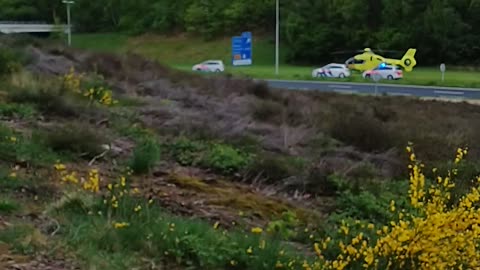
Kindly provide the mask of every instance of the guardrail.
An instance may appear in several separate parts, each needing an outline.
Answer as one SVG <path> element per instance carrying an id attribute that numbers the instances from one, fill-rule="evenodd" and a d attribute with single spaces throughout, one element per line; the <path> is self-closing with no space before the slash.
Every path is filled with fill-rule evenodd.
<path id="1" fill-rule="evenodd" d="M 36 23 L 32 22 L 26 23 L 27 22 L 21 23 L 23 22 L 17 23 L 5 23 L 0 21 L 0 32 L 5 34 L 20 33 L 41 33 L 58 32 L 62 32 L 67 33 L 68 29 L 68 25 L 57 25 L 42 23 Z"/>

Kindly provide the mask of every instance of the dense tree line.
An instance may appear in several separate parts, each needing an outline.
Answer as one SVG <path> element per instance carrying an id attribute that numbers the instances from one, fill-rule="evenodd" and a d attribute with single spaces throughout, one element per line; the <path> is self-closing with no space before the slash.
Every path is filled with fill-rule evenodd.
<path id="1" fill-rule="evenodd" d="M 480 0 L 281 0 L 282 40 L 290 46 L 289 60 L 293 62 L 318 62 L 332 58 L 332 52 L 346 50 L 357 50 L 366 47 L 377 49 L 406 51 L 409 47 L 417 47 L 419 63 L 430 64 L 446 61 L 455 64 L 480 64 Z M 233 34 L 248 30 L 258 34 L 273 36 L 275 20 L 275 0 L 96 0 L 77 0 L 73 8 L 75 25 L 77 30 L 89 32 L 108 31 L 123 31 L 133 34 L 152 32 L 168 34 L 187 32 L 209 38 Z M 63 21 L 65 16 L 64 7 L 59 0 L 0 0 L 0 19 L 5 20 L 28 20 Z"/>

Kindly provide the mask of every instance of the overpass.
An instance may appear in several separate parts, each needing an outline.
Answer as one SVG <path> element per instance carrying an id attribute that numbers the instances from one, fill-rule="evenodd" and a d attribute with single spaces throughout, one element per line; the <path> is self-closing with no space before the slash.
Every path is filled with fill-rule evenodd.
<path id="1" fill-rule="evenodd" d="M 20 22 L 0 21 L 0 33 L 6 34 L 25 33 L 42 33 L 61 32 L 68 33 L 68 25 L 59 25 L 49 24 L 41 22 Z"/>

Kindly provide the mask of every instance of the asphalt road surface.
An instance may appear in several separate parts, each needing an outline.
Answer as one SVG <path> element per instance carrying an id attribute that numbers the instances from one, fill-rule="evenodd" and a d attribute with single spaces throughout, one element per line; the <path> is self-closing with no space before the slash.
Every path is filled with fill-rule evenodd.
<path id="1" fill-rule="evenodd" d="M 277 80 L 266 80 L 269 86 L 273 88 L 293 90 L 303 90 L 333 92 L 349 94 L 387 95 L 394 96 L 409 96 L 429 98 L 467 99 L 480 99 L 480 89 L 466 88 L 461 88 L 429 86 L 399 85 L 376 83 L 349 83 L 325 81 L 299 81 Z"/>

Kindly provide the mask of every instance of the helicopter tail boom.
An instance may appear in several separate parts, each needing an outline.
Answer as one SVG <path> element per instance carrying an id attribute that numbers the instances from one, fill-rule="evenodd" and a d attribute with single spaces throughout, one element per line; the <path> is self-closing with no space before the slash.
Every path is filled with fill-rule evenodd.
<path id="1" fill-rule="evenodd" d="M 388 64 L 400 66 L 407 72 L 412 72 L 414 65 L 415 67 L 417 63 L 415 59 L 416 49 L 409 49 L 403 57 L 402 59 L 385 59 L 385 62 Z"/>

